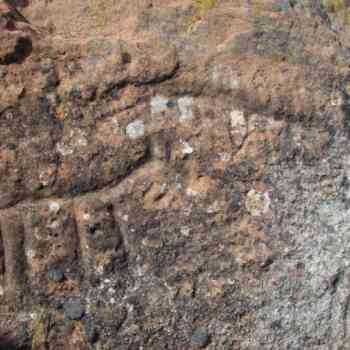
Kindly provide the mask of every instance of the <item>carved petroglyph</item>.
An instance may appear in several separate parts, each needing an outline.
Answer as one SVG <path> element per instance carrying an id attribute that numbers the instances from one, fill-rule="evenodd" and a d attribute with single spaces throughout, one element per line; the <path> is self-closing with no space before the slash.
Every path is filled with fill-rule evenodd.
<path id="1" fill-rule="evenodd" d="M 112 202 L 105 202 L 99 199 L 99 194 L 84 196 L 79 196 L 73 199 L 64 200 L 60 199 L 50 200 L 44 200 L 24 206 L 20 205 L 0 212 L 0 219 L 1 235 L 3 244 L 1 260 L 2 264 L 1 273 L 5 295 L 10 297 L 22 294 L 25 279 L 30 283 L 40 280 L 41 285 L 48 284 L 48 272 L 58 268 L 63 270 L 68 274 L 74 277 L 77 273 L 88 276 L 92 274 L 105 273 L 107 269 L 114 269 L 114 263 L 125 259 L 125 250 L 123 244 L 123 240 L 118 223 L 114 215 Z"/>

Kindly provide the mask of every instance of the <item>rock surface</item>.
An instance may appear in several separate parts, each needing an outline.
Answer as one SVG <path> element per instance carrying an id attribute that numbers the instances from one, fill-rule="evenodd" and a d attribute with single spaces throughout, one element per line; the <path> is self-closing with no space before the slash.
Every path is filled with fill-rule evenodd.
<path id="1" fill-rule="evenodd" d="M 349 62 L 350 8 L 346 0 L 168 0 L 96 0 L 0 1 L 0 348 L 35 349 L 186 349 L 255 350 L 348 349 L 350 342 L 350 87 Z"/>

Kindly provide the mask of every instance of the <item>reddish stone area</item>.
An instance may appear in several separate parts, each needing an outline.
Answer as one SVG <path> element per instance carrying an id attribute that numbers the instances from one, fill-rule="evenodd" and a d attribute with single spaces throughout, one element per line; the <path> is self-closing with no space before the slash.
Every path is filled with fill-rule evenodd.
<path id="1" fill-rule="evenodd" d="M 164 349 L 253 350 L 346 349 L 349 343 L 350 257 L 350 181 L 349 104 L 350 100 L 348 2 L 344 1 L 254 0 L 166 0 L 44 0 L 12 1 L 0 0 L 0 349 L 66 350 Z"/>

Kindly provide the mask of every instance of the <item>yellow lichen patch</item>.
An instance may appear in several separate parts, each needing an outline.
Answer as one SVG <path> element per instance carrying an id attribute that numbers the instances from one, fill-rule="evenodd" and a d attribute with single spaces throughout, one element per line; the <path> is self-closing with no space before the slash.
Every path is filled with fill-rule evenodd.
<path id="1" fill-rule="evenodd" d="M 252 5 L 253 15 L 254 17 L 258 17 L 262 16 L 262 15 L 265 10 L 264 4 L 260 1 L 254 1 Z"/>
<path id="2" fill-rule="evenodd" d="M 333 20 L 335 18 L 343 22 L 343 25 L 349 25 L 350 23 L 350 9 L 347 0 L 322 0 L 322 4 L 326 12 L 330 14 Z"/>
<path id="3" fill-rule="evenodd" d="M 199 18 L 203 17 L 206 13 L 216 5 L 217 1 L 218 0 L 195 0 L 195 4 L 197 15 Z"/>
<path id="4" fill-rule="evenodd" d="M 33 323 L 32 330 L 32 340 L 31 349 L 34 350 L 39 350 L 43 348 L 46 344 L 47 336 L 46 332 L 45 319 L 44 315 L 42 315 Z"/>
<path id="5" fill-rule="evenodd" d="M 195 31 L 196 27 L 196 24 L 206 15 L 208 11 L 215 7 L 217 4 L 218 0 L 194 0 L 195 13 L 189 24 L 188 30 L 186 31 L 191 32 Z"/>
<path id="6" fill-rule="evenodd" d="M 331 12 L 334 13 L 345 10 L 347 7 L 346 0 L 323 0 L 322 3 L 327 12 Z"/>

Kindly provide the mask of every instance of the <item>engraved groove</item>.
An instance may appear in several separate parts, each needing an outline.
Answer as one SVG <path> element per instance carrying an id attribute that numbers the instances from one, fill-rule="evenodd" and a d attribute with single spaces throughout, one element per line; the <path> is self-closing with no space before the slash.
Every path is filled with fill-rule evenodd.
<path id="1" fill-rule="evenodd" d="M 121 216 L 125 214 L 125 209 L 120 206 L 120 199 L 131 191 L 135 184 L 144 182 L 157 168 L 152 161 L 134 171 L 116 186 L 89 194 L 77 195 L 72 199 L 52 198 L 18 204 L 14 208 L 0 210 L 0 232 L 3 242 L 3 247 L 0 243 L 0 263 L 3 256 L 4 266 L 4 285 L 5 297 L 24 296 L 24 286 L 34 286 L 39 284 L 43 286 L 41 291 L 34 289 L 30 291 L 29 298 L 36 302 L 36 296 L 45 295 L 55 296 L 60 289 L 58 284 L 50 282 L 50 271 L 59 269 L 63 271 L 68 281 L 77 287 L 76 282 L 83 276 L 88 281 L 91 277 L 119 272 L 123 275 L 127 273 L 128 255 L 126 230 Z M 160 162 L 156 161 L 158 167 Z"/>
<path id="2" fill-rule="evenodd" d="M 3 213 L 0 223 L 4 247 L 5 275 L 7 296 L 8 295 L 15 298 L 21 295 L 26 277 L 25 274 L 25 266 L 24 243 L 25 238 L 23 224 L 21 216 L 19 212 L 15 210 L 10 210 Z"/>

